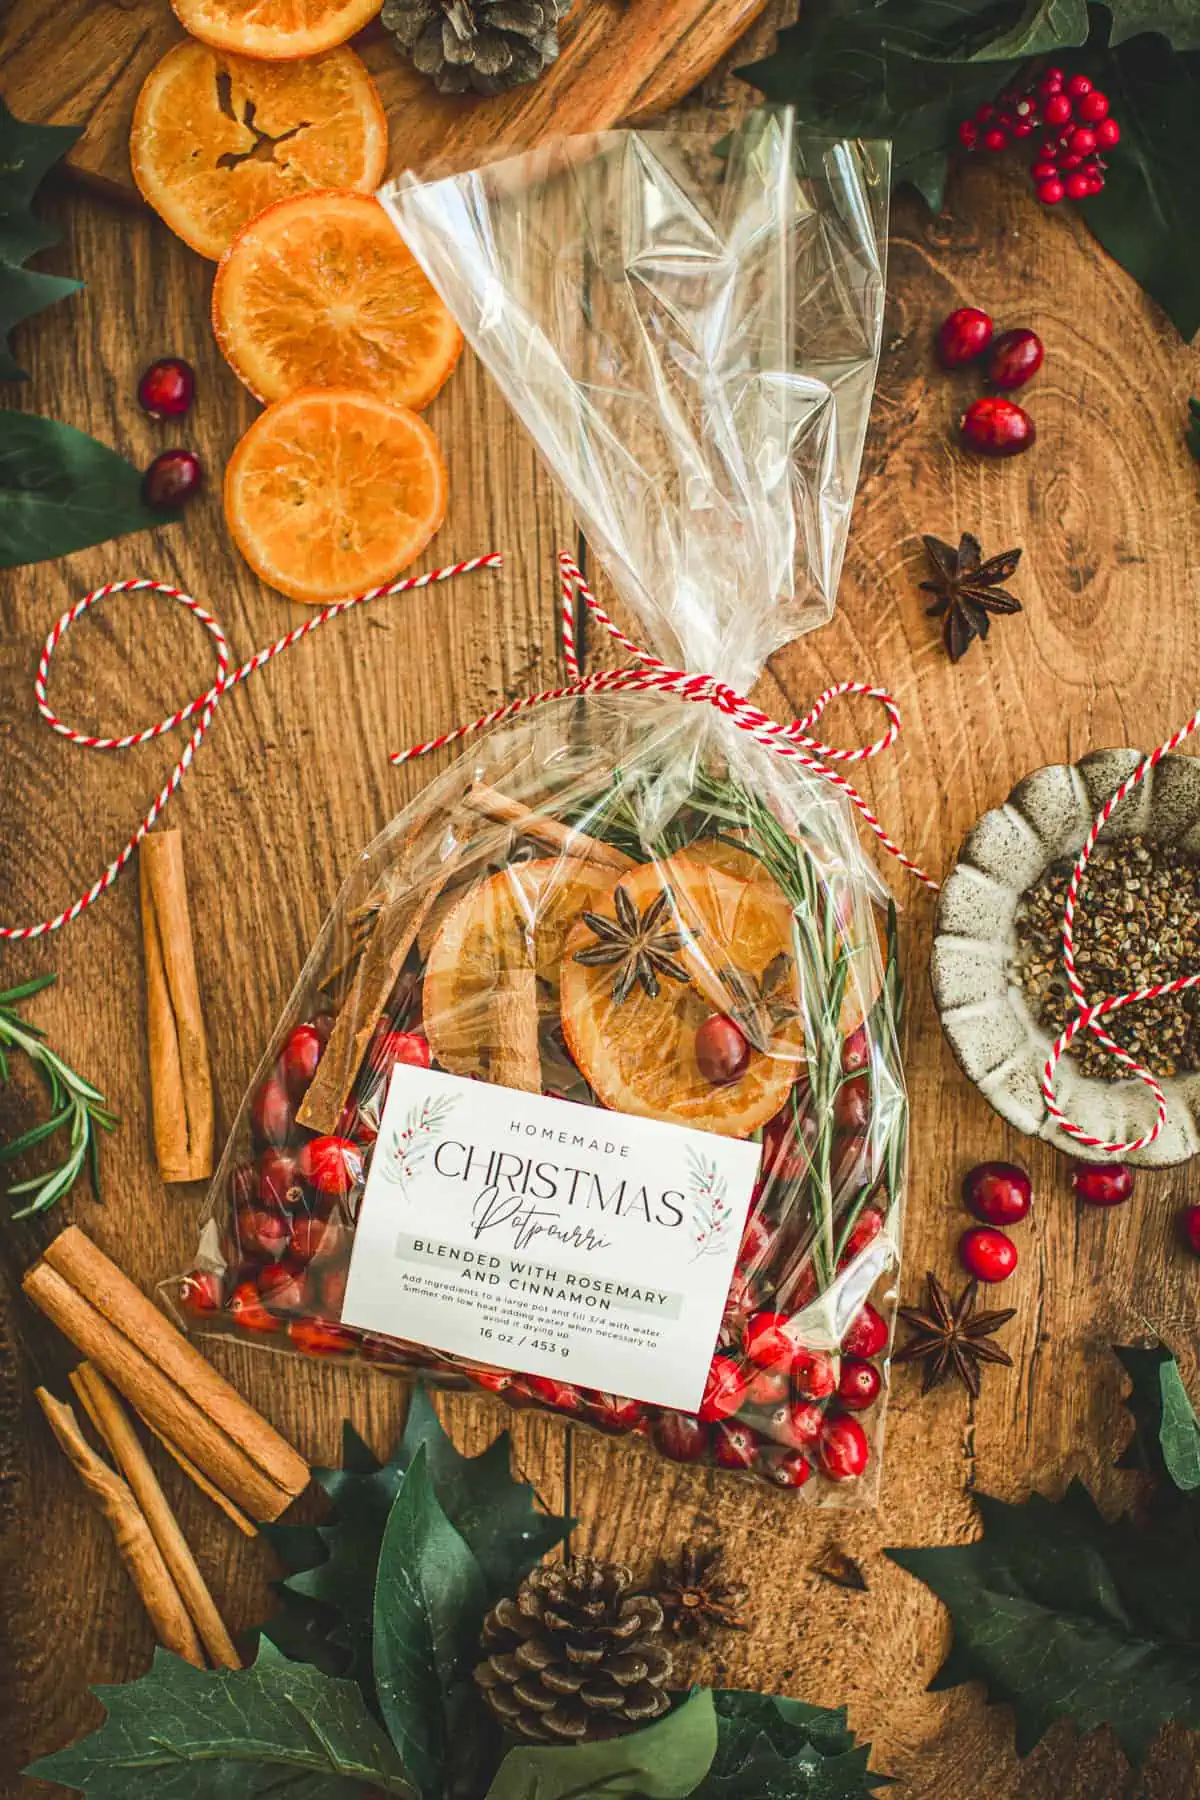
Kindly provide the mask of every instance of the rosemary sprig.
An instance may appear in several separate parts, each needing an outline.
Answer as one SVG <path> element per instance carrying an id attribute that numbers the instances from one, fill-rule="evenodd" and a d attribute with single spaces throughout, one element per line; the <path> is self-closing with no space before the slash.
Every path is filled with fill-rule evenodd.
<path id="1" fill-rule="evenodd" d="M 46 1034 L 16 1011 L 18 1003 L 45 989 L 58 978 L 50 972 L 0 994 L 0 1083 L 9 1081 L 8 1051 L 14 1049 L 24 1052 L 48 1090 L 51 1115 L 0 1148 L 0 1162 L 13 1160 L 63 1129 L 68 1133 L 68 1154 L 61 1164 L 10 1186 L 9 1197 L 32 1196 L 13 1216 L 20 1219 L 47 1210 L 70 1190 L 86 1165 L 95 1197 L 100 1200 L 97 1129 L 112 1130 L 117 1118 L 107 1107 L 103 1095 L 89 1082 L 70 1068 L 44 1040 Z"/>

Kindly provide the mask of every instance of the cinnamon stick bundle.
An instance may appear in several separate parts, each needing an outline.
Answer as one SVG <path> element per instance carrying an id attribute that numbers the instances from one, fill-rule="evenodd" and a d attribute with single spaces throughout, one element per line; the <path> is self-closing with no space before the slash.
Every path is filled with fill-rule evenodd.
<path id="1" fill-rule="evenodd" d="M 212 1174 L 214 1127 L 213 1088 L 196 971 L 180 831 L 172 830 L 149 833 L 139 849 L 140 894 L 145 956 L 150 1083 L 156 1160 L 164 1183 L 205 1179 Z"/>
<path id="2" fill-rule="evenodd" d="M 61 1232 L 23 1279 L 24 1291 L 158 1432 L 172 1441 L 224 1495 L 258 1520 L 274 1520 L 309 1482 L 309 1468 L 302 1458 L 219 1374 L 122 1272 L 75 1226 Z"/>
<path id="3" fill-rule="evenodd" d="M 633 859 L 617 848 L 570 825 L 533 811 L 484 783 L 474 782 L 464 797 L 467 806 L 494 821 L 509 824 L 522 835 L 558 853 L 581 859 L 624 873 L 635 866 Z"/>

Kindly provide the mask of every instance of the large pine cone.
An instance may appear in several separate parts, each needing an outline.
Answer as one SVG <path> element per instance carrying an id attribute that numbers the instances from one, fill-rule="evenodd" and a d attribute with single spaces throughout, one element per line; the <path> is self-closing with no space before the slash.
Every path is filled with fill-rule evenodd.
<path id="1" fill-rule="evenodd" d="M 559 55 L 557 23 L 568 11 L 573 0 L 385 0 L 380 20 L 419 71 L 431 78 L 440 92 L 495 94 L 536 80 Z"/>
<path id="2" fill-rule="evenodd" d="M 584 1557 L 534 1570 L 513 1599 L 501 1599 L 485 1618 L 481 1640 L 488 1656 L 475 1670 L 475 1677 L 489 1706 L 506 1728 L 526 1738 L 550 1743 L 605 1739 L 619 1736 L 663 1715 L 671 1704 L 664 1687 L 672 1671 L 672 1657 L 662 1642 L 663 1608 L 653 1596 L 626 1594 L 632 1578 L 630 1569 Z"/>

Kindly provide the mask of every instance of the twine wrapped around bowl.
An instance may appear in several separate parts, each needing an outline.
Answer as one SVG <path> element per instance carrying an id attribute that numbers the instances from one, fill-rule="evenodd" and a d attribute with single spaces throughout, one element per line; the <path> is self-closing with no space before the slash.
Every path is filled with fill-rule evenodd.
<path id="1" fill-rule="evenodd" d="M 1052 864 L 1075 861 L 1098 810 L 1145 755 L 1131 748 L 1091 753 L 1076 764 L 1045 766 L 1020 781 L 1002 806 L 983 815 L 968 836 L 938 899 L 930 977 L 937 1011 L 956 1060 L 994 1109 L 1012 1125 L 1078 1157 L 1082 1151 L 1049 1117 L 1041 1092 L 1041 1076 L 1054 1036 L 1033 1017 L 1017 969 L 1016 913 L 1021 897 Z M 1200 855 L 1200 761 L 1172 754 L 1122 804 L 1100 833 L 1102 842 L 1136 835 Z M 1056 1095 L 1070 1121 L 1088 1132 L 1113 1142 L 1138 1138 L 1154 1118 L 1154 1099 L 1143 1083 L 1131 1077 L 1108 1081 L 1082 1075 L 1073 1057 L 1067 1054 L 1058 1065 Z M 1200 1149 L 1200 1073 L 1196 1071 L 1161 1080 L 1167 1102 L 1167 1122 L 1154 1142 L 1123 1159 L 1146 1167 L 1183 1163 Z M 1086 1151 L 1088 1160 L 1103 1160 L 1098 1152 Z"/>

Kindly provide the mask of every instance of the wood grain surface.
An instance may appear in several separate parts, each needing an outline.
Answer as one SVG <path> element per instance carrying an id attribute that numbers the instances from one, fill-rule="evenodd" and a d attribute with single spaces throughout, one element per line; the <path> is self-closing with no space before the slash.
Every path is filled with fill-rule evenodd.
<path id="1" fill-rule="evenodd" d="M 1200 371 L 1169 325 L 1067 212 L 1042 213 L 1017 175 L 991 165 L 956 177 L 940 220 L 904 202 L 894 214 L 884 355 L 838 613 L 830 626 L 775 658 L 759 697 L 781 716 L 844 676 L 884 681 L 901 701 L 906 726 L 897 752 L 868 770 L 863 785 L 890 830 L 934 873 L 946 870 L 967 828 L 1028 769 L 1103 745 L 1155 743 L 1200 700 L 1196 467 L 1181 444 L 1180 421 Z M 926 1693 L 946 1646 L 945 1616 L 931 1594 L 880 1555 L 883 1545 L 967 1541 L 976 1529 L 970 1494 L 1058 1493 L 1077 1472 L 1109 1509 L 1129 1501 L 1133 1480 L 1111 1466 L 1129 1430 L 1110 1344 L 1160 1329 L 1199 1392 L 1200 1267 L 1172 1247 L 1171 1214 L 1200 1184 L 1189 1170 L 1140 1177 L 1133 1202 L 1112 1212 L 1076 1210 L 1061 1159 L 1006 1129 L 954 1067 L 928 998 L 931 900 L 897 879 L 911 1007 L 906 1047 L 914 1120 L 903 1289 L 915 1295 L 927 1266 L 953 1278 L 958 1176 L 983 1156 L 1028 1157 L 1038 1198 L 1005 1299 L 1020 1310 L 1006 1337 L 1017 1367 L 990 1371 L 977 1405 L 955 1390 L 921 1400 L 913 1371 L 894 1380 L 881 1507 L 873 1516 L 821 1512 L 730 1478 L 675 1469 L 640 1451 L 525 1414 L 514 1424 L 518 1463 L 546 1499 L 581 1515 L 577 1543 L 646 1566 L 689 1534 L 721 1536 L 750 1586 L 752 1630 L 695 1661 L 691 1674 L 841 1704 L 910 1800 L 1185 1800 L 1200 1794 L 1199 1740 L 1168 1731 L 1135 1777 L 1105 1731 L 1081 1742 L 1063 1725 L 1021 1763 L 1008 1714 L 972 1687 Z M 572 529 L 531 449 L 470 357 L 429 413 L 449 453 L 453 498 L 437 559 L 503 547 L 506 572 L 360 611 L 298 648 L 227 701 L 170 816 L 182 829 L 222 1131 L 227 1124 L 314 933 L 358 849 L 431 772 L 391 770 L 386 751 L 559 676 L 550 557 Z M 122 840 L 167 766 L 166 744 L 118 757 L 88 756 L 38 726 L 29 689 L 39 644 L 57 612 L 95 582 L 139 571 L 181 583 L 216 607 L 240 656 L 303 616 L 251 578 L 228 542 L 212 492 L 177 526 L 3 578 L 0 596 L 0 886 L 4 923 L 36 918 L 79 892 Z M 15 1298 L 0 1313 L 1 1792 L 34 1794 L 16 1770 L 99 1720 L 88 1683 L 131 1678 L 147 1665 L 151 1638 L 119 1564 L 35 1409 L 28 1315 Z M 9 401 L 70 420 L 143 460 L 168 440 L 132 403 L 137 372 L 156 353 L 182 352 L 198 365 L 200 403 L 179 435 L 202 451 L 214 478 L 255 409 L 215 352 L 206 326 L 210 271 L 151 218 L 73 195 L 55 205 L 68 237 L 48 265 L 84 276 L 88 290 L 24 329 L 16 347 L 33 380 Z M 121 1111 L 120 1132 L 104 1147 L 105 1208 L 77 1194 L 68 1210 L 146 1287 L 186 1263 L 203 1198 L 200 1188 L 164 1190 L 152 1169 L 137 882 L 127 876 L 86 918 L 38 947 L 0 950 L 3 983 L 55 967 L 60 985 L 34 1002 L 39 1022 Z M 209 679 L 205 636 L 162 602 L 128 598 L 71 634 L 55 665 L 53 696 L 63 716 L 114 731 L 159 717 Z M 947 309 L 969 300 L 1045 336 L 1048 361 L 1028 399 L 1040 429 L 1036 451 L 1005 466 L 971 462 L 953 446 L 951 425 L 973 386 L 933 370 L 929 335 Z M 405 1390 L 388 1379 L 225 1346 L 218 1364 L 312 1460 L 336 1459 L 343 1415 L 383 1451 L 400 1429 Z M 974 529 L 988 551 L 1025 546 L 1017 588 L 1026 607 L 952 668 L 922 607 L 920 531 L 951 537 Z M 155 1461 L 223 1614 L 237 1628 L 262 1615 L 270 1557 L 235 1531 L 155 1450 Z M 461 1445 L 477 1451 L 507 1416 L 497 1403 L 452 1397 L 442 1409 Z M 842 1591 L 814 1572 L 831 1546 L 859 1559 L 868 1591 Z M 715 84 L 688 108 L 720 129 L 738 102 L 736 85 Z M 0 1095 L 0 1133 L 33 1116 L 30 1096 Z M 852 709 L 830 728 L 860 742 L 879 722 Z"/>
<path id="2" fill-rule="evenodd" d="M 766 0 L 579 0 L 560 28 L 562 55 L 538 83 L 495 98 L 441 96 L 406 62 L 377 21 L 353 40 L 376 83 L 389 120 L 391 174 L 447 158 L 464 168 L 503 145 L 525 148 L 551 129 L 576 133 L 647 117 L 674 104 L 704 77 L 766 5 Z M 155 63 L 186 34 L 164 0 L 8 0 L 0 10 L 0 68 L 5 98 L 16 116 L 43 123 L 84 124 L 85 132 L 66 157 L 73 170 L 113 192 L 137 201 L 128 155 L 129 130 L 138 90 Z"/>

